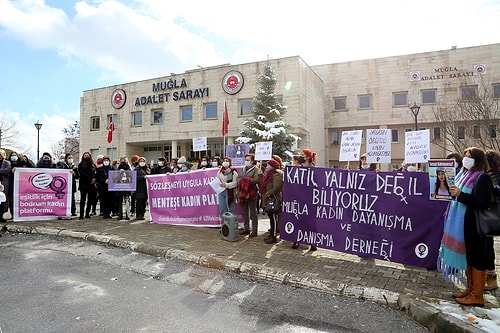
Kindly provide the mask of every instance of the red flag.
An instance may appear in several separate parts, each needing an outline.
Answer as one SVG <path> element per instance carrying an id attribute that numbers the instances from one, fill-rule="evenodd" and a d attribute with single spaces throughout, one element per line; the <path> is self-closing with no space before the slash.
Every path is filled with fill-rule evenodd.
<path id="1" fill-rule="evenodd" d="M 228 116 L 228 111 L 226 101 L 224 104 L 224 110 L 222 124 L 222 132 L 221 130 L 222 136 L 224 136 L 228 134 L 229 119 Z"/>
<path id="2" fill-rule="evenodd" d="M 110 143 L 112 142 L 112 132 L 113 132 L 115 128 L 114 129 L 113 119 L 111 115 L 110 120 L 108 132 L 108 135 L 107 142 Z"/>

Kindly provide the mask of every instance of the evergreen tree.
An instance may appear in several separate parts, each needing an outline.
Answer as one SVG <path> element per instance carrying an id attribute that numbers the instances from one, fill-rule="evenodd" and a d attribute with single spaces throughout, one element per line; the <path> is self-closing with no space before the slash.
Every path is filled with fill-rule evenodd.
<path id="1" fill-rule="evenodd" d="M 264 69 L 264 73 L 260 74 L 258 78 L 258 89 L 256 94 L 253 99 L 253 118 L 246 119 L 243 123 L 244 129 L 240 131 L 240 135 L 235 141 L 239 143 L 249 143 L 253 149 L 256 142 L 272 141 L 272 153 L 280 156 L 285 160 L 290 160 L 293 153 L 291 151 L 292 146 L 299 138 L 295 135 L 287 133 L 290 127 L 287 123 L 285 123 L 282 119 L 286 112 L 287 107 L 277 102 L 275 90 L 276 84 L 276 79 L 273 70 L 268 60 Z"/>

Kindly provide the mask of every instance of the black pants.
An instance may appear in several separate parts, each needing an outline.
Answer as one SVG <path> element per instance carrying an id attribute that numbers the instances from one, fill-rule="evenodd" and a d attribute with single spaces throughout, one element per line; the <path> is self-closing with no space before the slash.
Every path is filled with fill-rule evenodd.
<path id="1" fill-rule="evenodd" d="M 280 214 L 273 214 L 269 213 L 266 215 L 268 215 L 270 222 L 270 236 L 275 237 L 277 236 L 279 225 Z"/>

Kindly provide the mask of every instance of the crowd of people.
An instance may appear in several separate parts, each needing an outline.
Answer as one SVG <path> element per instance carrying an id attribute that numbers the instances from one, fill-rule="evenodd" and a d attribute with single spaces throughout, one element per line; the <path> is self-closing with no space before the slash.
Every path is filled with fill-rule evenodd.
<path id="1" fill-rule="evenodd" d="M 464 149 L 463 154 L 451 153 L 445 157 L 455 161 L 456 175 L 453 184 L 448 185 L 441 170 L 436 170 L 436 182 L 433 195 L 449 195 L 453 197 L 444 215 L 444 230 L 440 248 L 437 269 L 441 271 L 444 277 L 453 281 L 465 281 L 465 290 L 452 295 L 459 304 L 484 306 L 483 291 L 498 289 L 495 266 L 494 237 L 478 235 L 475 211 L 486 208 L 492 196 L 499 197 L 500 153 L 494 150 L 485 150 L 475 147 Z M 74 178 L 71 187 L 71 216 L 77 216 L 75 193 L 80 191 L 79 218 L 84 219 L 97 214 L 97 204 L 103 219 L 118 216 L 119 220 L 136 214 L 137 220 L 144 220 L 147 202 L 146 176 L 156 174 L 172 174 L 192 171 L 193 164 L 184 157 L 174 158 L 169 162 L 163 157 L 159 158 L 157 165 L 149 165 L 144 157 L 135 155 L 129 161 L 125 156 L 113 162 L 109 156 L 99 155 L 95 162 L 89 152 L 84 152 L 76 164 L 71 153 L 64 154 L 56 164 L 49 153 L 45 152 L 35 165 L 25 156 L 14 151 L 7 156 L 4 150 L 0 149 L 0 187 L 7 199 L 0 203 L 0 222 L 5 222 L 3 215 L 9 211 L 13 217 L 13 182 L 16 168 L 54 168 L 69 169 Z M 256 161 L 253 153 L 244 154 L 244 166 L 235 168 L 230 157 L 201 157 L 197 169 L 218 168 L 217 177 L 223 190 L 218 195 L 220 217 L 229 212 L 234 214 L 236 205 L 240 205 L 243 212 L 243 227 L 238 234 L 250 237 L 258 237 L 258 216 L 260 209 L 264 210 L 270 198 L 283 199 L 283 174 L 284 164 L 280 156 L 274 155 L 264 165 Z M 113 170 L 124 172 L 136 170 L 136 190 L 129 192 L 113 192 L 108 189 L 109 173 Z M 278 243 L 281 212 L 267 212 L 269 223 L 269 232 L 263 240 L 267 244 Z M 315 167 L 317 154 L 309 149 L 304 149 L 301 154 L 293 156 L 293 166 Z M 362 154 L 357 165 L 359 170 L 379 172 L 377 163 L 366 163 L 366 154 Z M 406 162 L 401 170 L 408 171 L 418 171 L 419 165 Z M 130 200 L 130 212 L 123 213 L 123 200 Z M 293 243 L 292 248 L 296 249 L 301 244 Z M 315 251 L 317 247 L 311 246 L 310 250 Z"/>

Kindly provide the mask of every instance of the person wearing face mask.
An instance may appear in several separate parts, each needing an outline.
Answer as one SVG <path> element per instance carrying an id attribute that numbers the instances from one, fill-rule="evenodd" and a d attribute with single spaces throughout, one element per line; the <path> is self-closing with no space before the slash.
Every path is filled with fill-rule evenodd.
<path id="1" fill-rule="evenodd" d="M 266 208 L 267 201 L 271 196 L 275 196 L 281 200 L 282 199 L 283 177 L 283 172 L 280 164 L 276 159 L 272 159 L 267 162 L 267 165 L 262 178 L 259 183 L 259 190 L 262 196 L 261 206 Z M 277 233 L 279 217 L 282 214 L 281 213 L 267 213 L 270 223 L 269 235 L 263 240 L 267 244 L 277 243 Z"/>
<path id="2" fill-rule="evenodd" d="M 213 158 L 211 163 L 213 168 L 220 168 L 222 164 L 222 161 L 220 157 L 218 156 L 216 156 Z"/>
<path id="3" fill-rule="evenodd" d="M 12 151 L 9 155 L 9 159 L 11 166 L 11 171 L 9 175 L 9 184 L 14 184 L 14 176 L 16 169 L 30 167 L 30 165 L 23 159 L 21 157 L 16 151 Z M 14 216 L 14 203 L 13 186 L 9 186 L 8 190 L 5 193 L 7 197 L 8 207 L 12 217 Z"/>
<path id="4" fill-rule="evenodd" d="M 165 158 L 164 157 L 160 157 L 159 159 L 158 157 L 158 163 L 156 167 L 151 171 L 151 174 L 164 174 L 171 173 L 172 171 L 170 167 L 167 163 Z"/>
<path id="5" fill-rule="evenodd" d="M 109 156 L 103 156 L 102 161 L 102 166 L 96 169 L 96 176 L 98 192 L 100 203 L 100 208 L 104 219 L 108 219 L 112 217 L 111 216 L 113 206 L 113 202 L 114 194 L 110 193 L 108 189 L 109 175 L 109 171 L 112 170 L 111 161 Z"/>
<path id="6" fill-rule="evenodd" d="M 255 160 L 255 156 L 252 152 L 244 156 L 245 161 L 245 165 L 239 173 L 237 193 L 238 193 L 238 199 L 243 211 L 244 227 L 239 233 L 241 235 L 247 235 L 250 237 L 256 237 L 258 233 L 257 198 L 259 182 L 262 176 L 262 171 L 257 166 Z M 252 221 L 251 230 L 250 227 L 250 220 Z"/>
<path id="7" fill-rule="evenodd" d="M 211 163 L 209 163 L 210 159 L 208 156 L 203 156 L 198 166 L 198 169 L 204 169 L 212 167 Z"/>
<path id="8" fill-rule="evenodd" d="M 217 174 L 217 178 L 219 179 L 221 187 L 225 188 L 225 190 L 218 194 L 219 208 L 219 212 L 221 218 L 224 213 L 229 212 L 234 214 L 235 200 L 236 199 L 235 192 L 238 182 L 238 173 L 232 165 L 230 157 L 225 157 L 222 163 L 222 167 L 218 170 Z"/>
<path id="9" fill-rule="evenodd" d="M 85 218 L 90 218 L 90 214 L 92 203 L 95 199 L 96 193 L 96 167 L 92 158 L 90 152 L 83 152 L 82 157 L 77 169 L 79 176 L 80 205 L 79 218 L 83 220 L 85 212 Z"/>
<path id="10" fill-rule="evenodd" d="M 483 294 L 486 281 L 487 253 L 486 237 L 477 234 L 475 211 L 488 207 L 493 190 L 493 186 L 490 176 L 486 173 L 489 167 L 485 152 L 481 148 L 471 147 L 464 150 L 463 167 L 456 177 L 454 185 L 450 185 L 450 193 L 456 199 L 451 201 L 445 218 L 444 231 L 439 252 L 438 263 L 438 268 L 445 278 L 453 281 L 462 280 L 465 275 L 466 291 L 453 293 L 452 295 L 458 304 L 484 306 L 484 299 Z"/>
<path id="11" fill-rule="evenodd" d="M 4 193 L 8 193 L 10 187 L 9 176 L 11 172 L 11 165 L 10 161 L 6 159 L 6 153 L 4 149 L 0 149 L 0 181 L 4 186 Z M 4 215 L 9 209 L 8 202 L 7 200 L 0 204 L 0 222 L 6 222 Z"/>
<path id="12" fill-rule="evenodd" d="M 376 171 L 377 169 L 377 164 L 375 163 L 367 163 L 367 154 L 365 153 L 360 156 L 359 163 L 359 170 Z"/>
<path id="13" fill-rule="evenodd" d="M 186 161 L 185 161 L 183 162 L 182 162 L 180 171 L 178 172 L 190 172 L 192 167 L 192 164 L 190 162 Z"/>
<path id="14" fill-rule="evenodd" d="M 37 163 L 36 167 L 39 168 L 56 168 L 56 165 L 53 163 L 52 158 L 50 153 L 46 152 L 44 152 L 41 157 Z"/>
<path id="15" fill-rule="evenodd" d="M 76 180 L 79 179 L 79 175 L 78 170 L 74 163 L 73 156 L 71 153 L 66 153 L 62 162 L 60 161 L 56 164 L 57 168 L 65 169 L 69 169 L 71 174 L 72 174 L 71 201 L 71 216 L 77 216 L 76 212 L 76 208 L 75 195 L 77 188 L 76 184 Z"/>
<path id="16" fill-rule="evenodd" d="M 138 165 L 136 168 L 137 179 L 136 186 L 135 198 L 136 202 L 136 220 L 145 220 L 145 214 L 147 198 L 147 188 L 146 177 L 151 173 L 148 165 L 147 165 L 145 157 L 140 156 L 138 160 Z"/>

